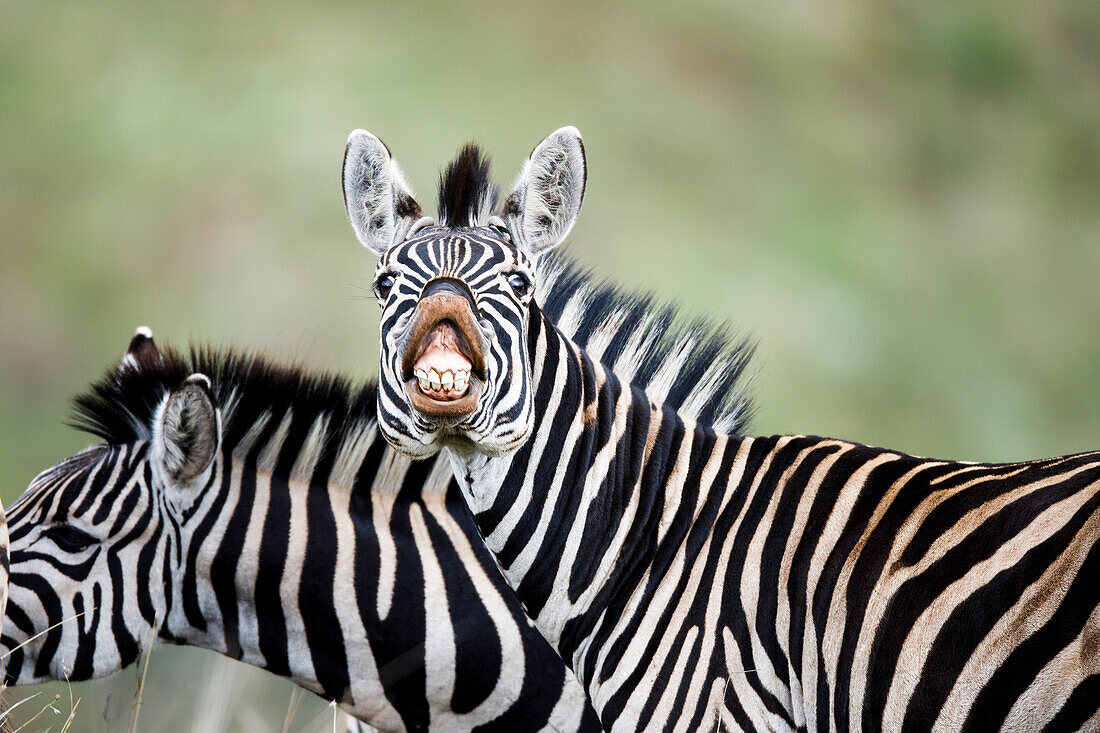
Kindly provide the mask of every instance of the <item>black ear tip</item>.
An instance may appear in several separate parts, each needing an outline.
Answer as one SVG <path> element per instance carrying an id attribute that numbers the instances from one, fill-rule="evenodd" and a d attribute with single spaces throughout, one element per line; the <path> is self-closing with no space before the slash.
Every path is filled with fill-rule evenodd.
<path id="1" fill-rule="evenodd" d="M 161 357 L 154 341 L 151 329 L 145 326 L 139 326 L 135 331 L 130 341 L 120 366 L 121 371 L 133 370 L 139 371 L 157 368 L 161 362 Z"/>
<path id="2" fill-rule="evenodd" d="M 136 354 L 148 346 L 154 345 L 153 334 L 150 328 L 146 326 L 139 326 L 135 331 L 131 339 L 127 352 L 132 354 Z"/>

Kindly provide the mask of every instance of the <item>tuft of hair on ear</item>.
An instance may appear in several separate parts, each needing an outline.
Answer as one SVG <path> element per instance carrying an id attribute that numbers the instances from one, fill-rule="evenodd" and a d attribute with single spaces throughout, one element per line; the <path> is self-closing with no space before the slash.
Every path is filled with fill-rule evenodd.
<path id="1" fill-rule="evenodd" d="M 213 460 L 218 444 L 218 416 L 213 404 L 211 382 L 204 374 L 193 374 L 167 396 L 160 420 L 160 446 L 164 466 L 170 477 L 179 484 L 188 484 L 204 472 Z"/>
<path id="2" fill-rule="evenodd" d="M 351 224 L 359 241 L 379 256 L 395 243 L 404 239 L 412 228 L 418 224 L 423 225 L 420 207 L 414 199 L 399 167 L 382 141 L 365 130 L 355 130 L 348 136 L 341 176 L 345 207 Z"/>
<path id="3" fill-rule="evenodd" d="M 490 176 L 490 160 L 475 143 L 468 143 L 461 150 L 455 160 L 451 162 L 441 174 L 438 207 L 439 226 L 460 227 L 486 226 L 490 217 L 496 213 L 498 191 Z"/>
<path id="4" fill-rule="evenodd" d="M 579 132 L 575 127 L 567 126 L 553 132 L 537 145 L 525 163 L 512 192 L 506 201 L 501 214 L 518 246 L 530 255 L 537 255 L 560 245 L 572 228 L 580 211 L 586 189 L 587 166 L 583 142 Z"/>

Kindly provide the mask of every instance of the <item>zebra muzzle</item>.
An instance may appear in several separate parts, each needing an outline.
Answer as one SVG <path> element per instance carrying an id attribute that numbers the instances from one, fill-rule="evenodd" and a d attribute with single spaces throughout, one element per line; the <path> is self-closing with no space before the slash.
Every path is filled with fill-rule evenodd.
<path id="1" fill-rule="evenodd" d="M 435 422 L 453 425 L 472 414 L 476 408 L 486 375 L 480 335 L 473 310 L 466 297 L 450 292 L 440 292 L 424 297 L 418 302 L 402 362 L 403 377 L 412 407 L 419 413 Z"/>

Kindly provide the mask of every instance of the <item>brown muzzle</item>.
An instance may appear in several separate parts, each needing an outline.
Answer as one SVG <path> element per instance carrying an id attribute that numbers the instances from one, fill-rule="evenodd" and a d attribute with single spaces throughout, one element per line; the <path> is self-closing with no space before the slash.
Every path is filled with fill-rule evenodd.
<path id="1" fill-rule="evenodd" d="M 415 309 L 409 339 L 401 362 L 402 374 L 412 407 L 425 417 L 450 425 L 456 424 L 473 413 L 477 406 L 485 375 L 485 365 L 480 333 L 474 312 L 467 298 L 454 292 L 446 291 L 427 295 L 421 298 Z"/>

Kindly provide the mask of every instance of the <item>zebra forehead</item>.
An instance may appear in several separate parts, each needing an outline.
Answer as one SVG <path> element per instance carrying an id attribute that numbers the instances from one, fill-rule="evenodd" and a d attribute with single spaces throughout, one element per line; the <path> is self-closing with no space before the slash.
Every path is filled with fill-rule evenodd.
<path id="1" fill-rule="evenodd" d="M 531 266 L 528 258 L 512 244 L 506 232 L 495 227 L 452 229 L 441 227 L 428 227 L 383 255 L 379 261 L 379 268 L 399 265 L 412 268 L 428 276 L 458 276 L 472 269 L 482 270 L 487 268 L 516 265 Z"/>
<path id="2" fill-rule="evenodd" d="M 82 476 L 89 475 L 104 459 L 112 457 L 113 453 L 108 446 L 95 445 L 43 471 L 34 478 L 25 495 L 32 496 L 45 492 L 51 492 L 56 489 L 77 483 Z"/>

